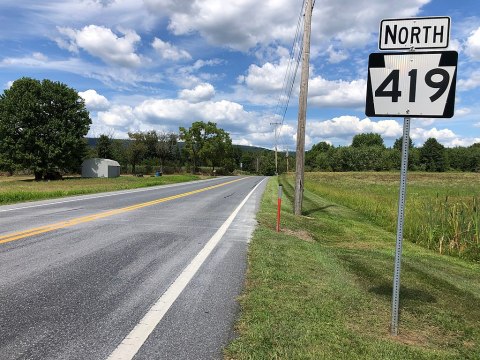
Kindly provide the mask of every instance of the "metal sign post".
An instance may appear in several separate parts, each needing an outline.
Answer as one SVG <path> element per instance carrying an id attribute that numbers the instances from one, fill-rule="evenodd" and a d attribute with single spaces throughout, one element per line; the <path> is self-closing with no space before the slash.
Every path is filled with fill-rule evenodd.
<path id="1" fill-rule="evenodd" d="M 450 34 L 450 17 L 427 17 L 423 18 L 393 19 L 381 20 L 379 46 L 381 50 L 411 50 L 407 52 L 371 53 L 369 60 L 365 114 L 370 117 L 404 117 L 401 170 L 398 209 L 397 229 L 392 301 L 391 334 L 394 336 L 398 335 L 400 283 L 403 234 L 410 132 L 410 122 L 412 117 L 429 118 L 451 118 L 454 114 L 455 93 L 458 53 L 454 51 L 433 51 L 418 53 L 414 49 L 435 49 L 448 47 Z"/>
<path id="2" fill-rule="evenodd" d="M 403 133 L 401 171 L 398 208 L 397 231 L 396 242 L 395 261 L 392 300 L 391 334 L 394 336 L 398 335 L 399 300 L 402 248 L 403 235 L 404 215 L 406 192 L 407 173 L 408 165 L 409 142 L 410 124 L 411 117 L 405 117 L 404 120 Z"/>

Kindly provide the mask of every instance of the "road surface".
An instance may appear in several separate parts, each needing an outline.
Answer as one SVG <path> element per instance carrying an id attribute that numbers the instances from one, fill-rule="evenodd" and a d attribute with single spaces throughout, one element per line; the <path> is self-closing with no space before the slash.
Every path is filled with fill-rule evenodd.
<path id="1" fill-rule="evenodd" d="M 255 224 L 254 216 L 266 182 L 263 177 L 226 177 L 191 183 L 5 206 L 0 207 L 0 356 L 2 360 L 21 359 L 222 359 L 222 349 L 233 336 L 233 325 L 238 309 L 236 298 L 242 290 L 246 261 L 247 244 Z"/>

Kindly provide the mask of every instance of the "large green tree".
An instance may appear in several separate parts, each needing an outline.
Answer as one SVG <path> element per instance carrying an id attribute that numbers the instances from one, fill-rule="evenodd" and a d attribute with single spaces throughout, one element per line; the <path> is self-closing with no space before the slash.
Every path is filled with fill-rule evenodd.
<path id="1" fill-rule="evenodd" d="M 402 151 L 403 141 L 403 136 L 402 136 L 398 138 L 397 138 L 394 143 L 393 148 L 394 149 L 401 151 Z M 409 149 L 412 149 L 414 146 L 413 142 L 411 137 L 409 137 Z"/>
<path id="2" fill-rule="evenodd" d="M 216 167 L 223 166 L 228 168 L 228 170 L 233 170 L 234 163 L 233 156 L 233 146 L 229 134 L 224 130 L 217 127 L 216 123 L 210 122 L 197 121 L 188 129 L 180 126 L 180 139 L 185 142 L 184 150 L 188 155 L 192 163 L 192 172 L 196 169 L 199 160 L 212 167 L 212 172 Z"/>
<path id="3" fill-rule="evenodd" d="M 159 134 L 154 130 L 144 132 L 140 133 L 142 138 L 142 140 L 145 145 L 146 149 L 145 158 L 150 159 L 155 159 L 157 156 L 157 147 L 159 140 Z"/>
<path id="4" fill-rule="evenodd" d="M 130 141 L 126 153 L 127 158 L 132 167 L 132 173 L 135 174 L 136 172 L 136 165 L 140 164 L 143 159 L 144 159 L 146 154 L 148 150 L 145 139 L 145 133 L 139 132 L 129 132 L 128 134 Z"/>
<path id="5" fill-rule="evenodd" d="M 191 170 L 193 174 L 196 170 L 198 165 L 199 159 L 199 152 L 203 145 L 203 138 L 202 134 L 204 126 L 203 122 L 198 121 L 193 123 L 190 128 L 180 127 L 179 130 L 179 139 L 184 142 L 185 146 L 184 145 L 183 151 L 191 162 Z"/>
<path id="6" fill-rule="evenodd" d="M 84 138 L 88 131 L 91 121 L 83 99 L 78 94 L 75 90 L 62 83 L 45 80 L 41 81 L 30 78 L 22 78 L 15 81 L 0 97 L 0 161 L 5 167 L 30 170 L 34 172 L 36 181 L 46 177 L 50 174 L 59 171 L 76 171 L 80 166 L 86 147 Z"/>
<path id="7" fill-rule="evenodd" d="M 322 141 L 312 146 L 311 150 L 307 151 L 305 155 L 305 166 L 309 169 L 325 170 L 328 166 L 325 161 L 329 159 L 327 153 L 334 147 L 326 142 Z"/>
<path id="8" fill-rule="evenodd" d="M 228 133 L 224 130 L 217 127 L 215 123 L 209 121 L 205 126 L 203 145 L 199 153 L 200 158 L 207 164 L 212 167 L 212 171 L 214 171 L 216 167 L 229 165 L 229 170 L 233 170 L 233 149 L 232 142 Z"/>
<path id="9" fill-rule="evenodd" d="M 101 134 L 97 141 L 96 148 L 97 155 L 99 158 L 112 159 L 113 155 L 113 140 L 111 136 L 105 134 Z"/>
<path id="10" fill-rule="evenodd" d="M 157 135 L 158 140 L 156 144 L 156 155 L 160 161 L 161 170 L 163 173 L 163 166 L 165 161 L 169 160 L 174 159 L 176 154 L 177 144 L 178 135 L 173 133 L 159 132 Z"/>
<path id="11" fill-rule="evenodd" d="M 426 171 L 435 172 L 442 172 L 446 170 L 446 166 L 445 149 L 443 145 L 438 142 L 435 138 L 428 138 L 421 149 L 420 147 L 420 164 L 424 167 Z"/>
<path id="12" fill-rule="evenodd" d="M 358 134 L 353 137 L 351 146 L 355 148 L 362 147 L 368 147 L 373 146 L 384 147 L 384 143 L 383 139 L 380 134 L 374 133 L 360 133 L 362 134 Z"/>
<path id="13" fill-rule="evenodd" d="M 408 170 L 416 170 L 419 165 L 419 149 L 415 148 L 411 137 L 409 137 L 409 143 L 408 166 Z M 392 155 L 392 159 L 395 164 L 394 169 L 400 169 L 401 167 L 402 154 L 401 153 L 403 145 L 403 135 L 395 140 L 393 145 L 394 155 Z"/>

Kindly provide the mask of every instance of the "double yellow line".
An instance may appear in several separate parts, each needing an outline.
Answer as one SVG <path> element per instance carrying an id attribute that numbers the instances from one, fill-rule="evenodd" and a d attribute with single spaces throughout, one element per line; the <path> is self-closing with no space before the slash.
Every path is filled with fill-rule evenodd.
<path id="1" fill-rule="evenodd" d="M 26 230 L 12 233 L 6 235 L 0 236 L 0 244 L 6 243 L 32 236 L 84 223 L 124 213 L 165 202 L 185 197 L 210 190 L 230 184 L 231 184 L 246 178 L 242 178 L 215 185 L 192 191 L 158 199 L 151 201 L 117 209 L 107 211 L 87 216 L 72 219 Z"/>

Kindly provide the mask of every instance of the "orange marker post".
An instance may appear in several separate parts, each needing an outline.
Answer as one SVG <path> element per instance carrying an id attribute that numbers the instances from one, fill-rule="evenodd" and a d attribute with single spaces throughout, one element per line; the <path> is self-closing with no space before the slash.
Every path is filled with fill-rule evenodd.
<path id="1" fill-rule="evenodd" d="M 279 185 L 278 192 L 278 198 L 277 207 L 278 205 L 277 212 L 277 222 L 276 231 L 279 232 L 280 232 L 280 217 L 281 211 L 282 193 L 282 185 Z"/>

